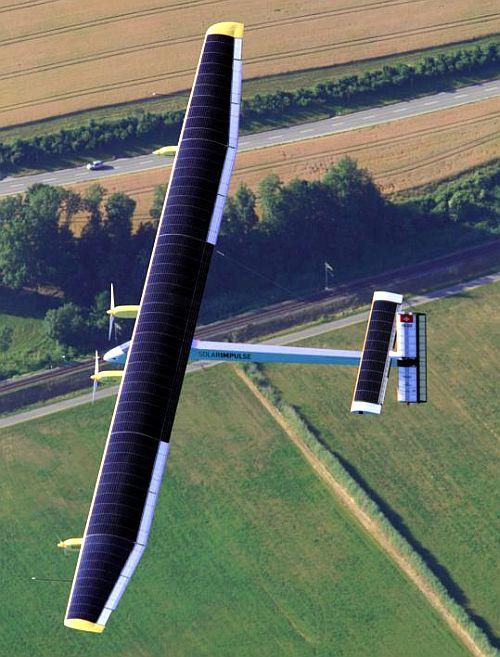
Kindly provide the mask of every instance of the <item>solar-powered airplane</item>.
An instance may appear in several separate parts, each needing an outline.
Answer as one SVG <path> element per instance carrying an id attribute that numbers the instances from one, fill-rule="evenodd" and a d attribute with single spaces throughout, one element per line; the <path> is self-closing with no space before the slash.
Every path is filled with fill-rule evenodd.
<path id="1" fill-rule="evenodd" d="M 193 339 L 188 359 L 192 361 L 232 361 L 246 363 L 281 363 L 339 365 L 364 366 L 359 372 L 351 412 L 377 414 L 381 413 L 390 366 L 398 367 L 398 400 L 408 404 L 425 402 L 427 397 L 426 368 L 426 314 L 401 311 L 403 295 L 379 291 L 374 294 L 363 351 L 302 347 L 278 346 L 280 345 L 218 342 Z M 139 306 L 115 306 L 113 285 L 111 287 L 111 307 L 107 312 L 110 317 L 109 332 L 111 337 L 115 318 L 135 318 L 139 311 Z M 131 340 L 111 349 L 104 354 L 103 361 L 125 366 Z M 111 370 L 99 371 L 98 356 L 96 351 L 95 368 L 92 378 L 94 382 L 94 396 L 98 382 L 111 379 L 122 379 L 123 370 Z M 381 385 L 375 375 L 382 373 Z M 377 367 L 373 358 L 376 353 Z"/>
<path id="2" fill-rule="evenodd" d="M 402 296 L 389 292 L 375 292 L 362 352 L 199 341 L 193 338 L 210 262 L 216 243 L 237 150 L 241 94 L 243 24 L 234 22 L 213 24 L 207 31 L 178 145 L 167 152 L 176 154 L 139 306 L 115 306 L 113 296 L 109 315 L 115 317 L 136 318 L 131 341 L 106 353 L 107 361 L 124 364 L 123 371 L 99 372 L 97 358 L 93 384 L 111 376 L 121 382 L 83 537 L 59 542 L 62 549 L 80 549 L 64 622 L 69 628 L 100 633 L 115 610 L 145 550 L 169 450 L 170 438 L 188 359 L 359 365 L 351 412 L 378 415 L 381 411 L 391 364 L 399 367 L 398 399 L 407 403 L 426 402 L 426 315 L 401 312 Z M 392 351 L 397 333 L 397 349 Z"/>

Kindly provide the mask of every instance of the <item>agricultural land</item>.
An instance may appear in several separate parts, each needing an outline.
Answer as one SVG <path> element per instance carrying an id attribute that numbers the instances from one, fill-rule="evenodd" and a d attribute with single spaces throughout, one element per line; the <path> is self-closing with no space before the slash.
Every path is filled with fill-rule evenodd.
<path id="1" fill-rule="evenodd" d="M 57 538 L 78 535 L 84 522 L 113 405 L 113 398 L 3 430 L 0 439 L 0 488 L 4 503 L 0 518 L 7 541 L 1 555 L 6 607 L 0 626 L 0 638 L 15 657 L 37 652 L 41 657 L 57 652 L 78 655 L 142 654 L 161 657 L 167 644 L 172 655 L 233 655 L 237 645 L 240 655 L 329 655 L 333 645 L 339 655 L 448 657 L 467 654 L 414 586 L 408 582 L 316 476 L 287 437 L 227 365 L 188 375 L 174 431 L 174 446 L 148 552 L 122 602 L 114 623 L 93 648 L 82 636 L 65 630 L 61 623 L 75 559 L 57 553 Z M 381 419 L 351 418 L 348 411 L 355 371 L 350 369 L 296 367 L 290 378 L 290 366 L 267 366 L 265 374 L 299 410 L 322 439 L 430 565 L 451 593 L 489 633 L 498 628 L 493 583 L 495 579 L 495 433 L 494 358 L 500 285 L 496 284 L 425 306 L 430 322 L 430 403 L 416 409 L 396 408 L 391 388 Z M 362 324 L 314 339 L 315 346 L 360 347 Z M 24 633 L 17 632 L 10 618 L 22 619 Z M 30 577 L 57 580 L 52 582 L 34 581 Z"/>
<path id="2" fill-rule="evenodd" d="M 498 611 L 498 541 L 497 493 L 499 400 L 496 394 L 500 285 L 496 284 L 425 306 L 429 323 L 429 404 L 406 409 L 395 401 L 395 380 L 390 381 L 383 415 L 375 420 L 349 416 L 349 402 L 356 376 L 355 370 L 304 367 L 290 375 L 289 366 L 266 367 L 266 375 L 290 404 L 294 405 L 327 445 L 366 488 L 376 493 L 379 503 L 396 525 L 413 542 L 454 596 L 476 616 L 482 626 L 498 633 L 500 626 Z M 360 325 L 313 340 L 315 346 L 347 348 L 360 348 L 364 326 Z"/>
<path id="3" fill-rule="evenodd" d="M 317 477 L 283 433 L 229 367 L 223 366 L 187 378 L 174 432 L 174 445 L 148 551 L 108 630 L 94 642 L 63 627 L 62 620 L 70 582 L 32 581 L 32 577 L 67 580 L 71 577 L 75 561 L 57 552 L 57 537 L 79 535 L 83 527 L 114 400 L 103 401 L 1 431 L 0 450 L 2 508 L 0 520 L 5 541 L 0 559 L 5 603 L 0 626 L 0 638 L 12 656 L 67 654 L 104 657 L 117 654 L 159 657 L 165 654 L 199 656 L 212 654 L 244 657 L 329 655 L 334 645 L 336 654 L 360 657 L 430 657 L 463 657 L 467 653 L 422 596 L 360 528 Z"/>
<path id="4" fill-rule="evenodd" d="M 62 624 L 76 557 L 57 550 L 57 541 L 82 534 L 114 404 L 113 397 L 3 429 L 0 436 L 0 508 L 2 607 L 0 622 L 0 656 L 75 657 L 354 657 L 471 657 L 469 652 L 404 569 L 329 487 L 263 405 L 244 372 L 226 364 L 187 375 L 174 428 L 172 451 L 148 549 L 108 629 L 98 638 L 71 631 Z M 85 130 L 87 119 L 122 118 L 146 109 L 157 112 L 184 109 L 206 26 L 222 20 L 242 20 L 246 27 L 244 76 L 247 96 L 309 87 L 341 76 L 362 74 L 431 49 L 496 39 L 500 29 L 500 9 L 496 0 L 343 0 L 337 3 L 323 0 L 189 0 L 0 0 L 0 139 L 15 151 L 20 138 L 30 139 L 69 127 Z M 500 287 L 499 282 L 424 306 L 429 322 L 429 403 L 407 409 L 395 401 L 395 372 L 391 374 L 383 415 L 376 419 L 350 415 L 349 408 L 356 368 L 271 365 L 260 370 L 322 448 L 341 463 L 493 645 L 500 647 L 498 494 L 499 425 L 498 366 Z M 45 313 L 91 282 L 72 312 L 84 312 L 89 324 L 96 291 L 105 308 L 108 281 L 113 280 L 122 297 L 140 295 L 124 288 L 143 280 L 150 249 L 151 226 L 131 235 L 130 228 L 149 221 L 155 189 L 169 180 L 171 166 L 101 179 L 107 196 L 92 203 L 88 182 L 70 186 L 85 201 L 55 218 L 55 235 L 66 233 L 70 266 L 66 276 L 34 275 L 9 289 L 5 271 L 18 271 L 5 248 L 0 291 L 0 378 L 50 366 L 77 353 L 48 335 Z M 449 179 L 499 158 L 499 98 L 333 135 L 239 153 L 230 194 L 243 183 L 255 191 L 270 173 L 284 180 L 322 180 L 331 165 L 351 167 L 350 157 L 372 172 L 383 209 L 402 195 Z M 455 206 L 442 194 L 438 201 L 451 212 L 446 220 L 424 196 L 419 217 L 438 222 L 436 233 L 443 242 L 463 228 L 461 239 L 446 245 L 449 250 L 462 246 L 467 235 L 498 235 L 496 181 L 487 189 L 473 182 L 456 193 Z M 363 323 L 306 341 L 316 347 L 361 348 Z M 259 218 L 265 202 L 243 190 L 248 218 L 240 242 L 257 253 Z M 116 217 L 128 216 L 126 240 L 103 240 L 113 217 L 106 204 L 114 192 L 125 192 L 135 200 L 115 198 Z M 4 227 L 16 226 L 10 206 L 24 219 L 30 193 L 4 206 Z M 288 118 L 295 124 L 344 112 L 327 105 Z M 306 274 L 307 255 L 290 261 L 290 291 Z M 92 211 L 101 223 L 93 240 L 75 240 Z M 481 77 L 447 82 L 429 78 L 430 93 L 487 78 L 490 68 Z M 428 248 L 409 231 L 398 256 Z M 279 125 L 282 116 L 263 113 L 248 130 Z M 376 85 L 348 111 L 378 103 Z M 220 308 L 232 308 L 231 289 L 221 285 Z M 402 223 L 408 231 L 418 200 L 412 199 Z M 23 169 L 5 169 L 4 176 L 46 165 L 41 159 Z M 279 275 L 258 269 L 262 279 L 277 285 Z M 351 260 L 365 265 L 377 251 L 365 240 L 372 252 Z M 87 154 L 75 145 L 66 166 Z M 119 154 L 128 155 L 149 147 L 142 141 Z M 59 169 L 64 159 L 59 151 L 48 166 Z M 409 98 L 413 90 L 407 79 L 400 92 Z M 259 280 L 259 303 L 265 303 L 265 285 Z M 340 254 L 331 265 L 343 275 Z M 286 271 L 269 249 L 266 258 Z M 42 199 L 55 190 L 35 189 Z M 461 216 L 469 209 L 483 220 Z M 387 246 L 380 238 L 380 264 Z M 250 269 L 232 279 L 244 281 Z"/>
<path id="5" fill-rule="evenodd" d="M 241 182 L 255 189 L 264 177 L 274 172 L 286 182 L 293 178 L 320 179 L 329 167 L 347 154 L 356 159 L 360 165 L 369 169 L 383 192 L 389 194 L 422 186 L 441 179 L 453 177 L 464 171 L 485 163 L 497 157 L 500 145 L 500 115 L 497 98 L 451 109 L 396 121 L 385 124 L 300 142 L 239 153 L 232 182 L 232 194 Z M 154 191 L 157 186 L 168 181 L 170 166 L 132 174 L 106 177 L 104 184 L 109 193 L 121 191 L 130 195 L 137 203 L 134 219 L 136 224 L 149 220 Z M 83 218 L 76 216 L 72 222 L 78 234 Z M 87 188 L 88 184 L 74 185 L 75 191 L 81 192 Z"/>
<path id="6" fill-rule="evenodd" d="M 199 52 L 200 36 L 211 23 L 232 18 L 245 21 L 248 35 L 245 57 L 245 75 L 247 79 L 260 78 L 293 71 L 314 69 L 469 40 L 500 31 L 500 14 L 495 0 L 458 0 L 439 4 L 431 0 L 345 0 L 339 8 L 321 0 L 312 0 L 308 3 L 254 0 L 244 3 L 227 0 L 196 0 L 189 2 L 146 0 L 111 0 L 107 3 L 91 0 L 83 4 L 75 0 L 43 0 L 15 3 L 7 0 L 0 5 L 0 43 L 3 53 L 0 69 L 0 127 L 35 121 L 90 108 L 129 102 L 139 99 L 154 99 L 190 88 Z"/>

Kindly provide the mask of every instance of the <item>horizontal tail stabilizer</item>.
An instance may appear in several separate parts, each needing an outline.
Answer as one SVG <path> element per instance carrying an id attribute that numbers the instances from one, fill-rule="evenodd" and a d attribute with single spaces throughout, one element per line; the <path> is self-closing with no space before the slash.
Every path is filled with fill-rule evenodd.
<path id="1" fill-rule="evenodd" d="M 351 413 L 380 415 L 384 401 L 391 361 L 391 350 L 394 344 L 396 325 L 396 315 L 399 311 L 403 300 L 402 295 L 389 292 L 376 291 L 373 298 L 354 393 L 351 409 Z"/>

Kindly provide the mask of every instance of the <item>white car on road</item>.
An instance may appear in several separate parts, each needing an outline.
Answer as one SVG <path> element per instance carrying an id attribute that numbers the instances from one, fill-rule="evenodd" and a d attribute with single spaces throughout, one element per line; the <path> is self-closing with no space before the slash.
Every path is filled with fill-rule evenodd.
<path id="1" fill-rule="evenodd" d="M 104 162 L 100 160 L 94 160 L 96 161 L 89 162 L 86 166 L 87 170 L 99 170 L 103 168 L 104 168 Z"/>

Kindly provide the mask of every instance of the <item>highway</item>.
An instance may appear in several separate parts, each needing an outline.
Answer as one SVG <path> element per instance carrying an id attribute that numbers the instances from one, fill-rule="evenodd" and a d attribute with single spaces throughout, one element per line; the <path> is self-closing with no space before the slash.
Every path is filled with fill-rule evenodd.
<path id="1" fill-rule="evenodd" d="M 240 140 L 239 151 L 254 150 L 343 132 L 446 109 L 495 97 L 500 96 L 500 79 L 487 82 L 447 92 L 443 92 L 402 102 L 372 108 L 346 115 L 334 117 L 314 122 L 243 136 Z M 19 177 L 7 177 L 0 181 L 0 197 L 22 192 L 35 182 L 61 186 L 90 181 L 101 180 L 109 176 L 144 171 L 164 167 L 171 163 L 171 158 L 163 158 L 149 154 L 128 158 L 120 158 L 106 162 L 103 171 L 89 171 L 83 166 L 74 168 Z"/>
<path id="2" fill-rule="evenodd" d="M 369 315 L 367 311 L 343 318 L 327 322 L 283 335 L 266 341 L 270 344 L 287 345 L 291 344 L 365 321 Z M 16 414 L 0 419 L 0 429 L 7 428 L 26 421 L 45 417 L 54 413 L 92 402 L 92 393 L 87 393 L 72 398 Z M 444 289 L 413 297 L 407 300 L 412 308 L 437 300 L 464 293 L 484 285 L 500 282 L 500 272 L 498 272 L 466 282 L 454 285 Z M 220 362 L 210 361 L 198 361 L 188 366 L 187 373 L 191 373 L 221 364 Z M 119 386 L 113 386 L 97 391 L 96 399 L 108 398 L 117 394 Z"/>

